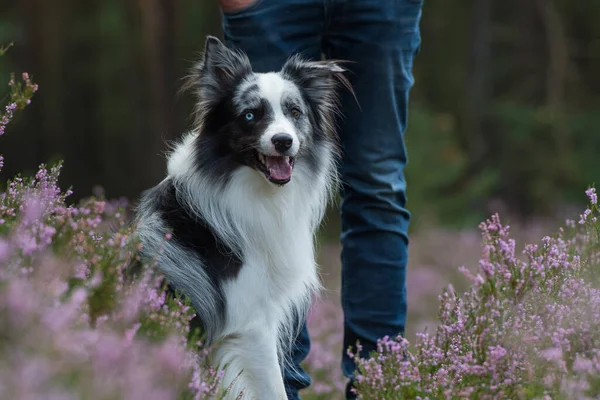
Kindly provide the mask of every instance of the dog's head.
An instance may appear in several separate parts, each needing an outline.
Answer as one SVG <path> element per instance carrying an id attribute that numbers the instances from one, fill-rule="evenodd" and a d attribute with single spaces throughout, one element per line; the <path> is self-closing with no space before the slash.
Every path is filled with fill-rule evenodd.
<path id="1" fill-rule="evenodd" d="M 197 97 L 197 128 L 205 145 L 210 142 L 212 150 L 237 165 L 250 167 L 276 185 L 284 185 L 292 179 L 294 166 L 303 162 L 314 163 L 320 147 L 335 148 L 337 144 L 334 123 L 338 105 L 336 92 L 340 82 L 351 90 L 348 82 L 341 74 L 345 71 L 338 62 L 326 61 L 320 62 L 306 61 L 298 56 L 292 56 L 278 72 L 255 73 L 247 56 L 241 51 L 228 48 L 216 38 L 209 36 L 206 41 L 205 49 L 202 59 L 194 68 L 190 83 Z"/>

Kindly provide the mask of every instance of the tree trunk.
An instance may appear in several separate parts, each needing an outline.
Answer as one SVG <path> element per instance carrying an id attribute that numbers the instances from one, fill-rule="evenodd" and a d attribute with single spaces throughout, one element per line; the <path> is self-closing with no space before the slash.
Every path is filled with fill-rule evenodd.
<path id="1" fill-rule="evenodd" d="M 484 122 L 489 94 L 489 69 L 491 53 L 492 0 L 472 0 L 472 38 L 469 68 L 467 69 L 469 78 L 466 82 L 465 94 L 466 102 L 466 107 L 464 115 L 464 127 L 467 139 L 467 153 L 471 162 L 475 165 L 479 165 L 486 152 L 486 144 L 484 133 Z"/>
<path id="2" fill-rule="evenodd" d="M 147 91 L 149 112 L 148 117 L 152 122 L 150 130 L 141 132 L 140 142 L 147 144 L 144 151 L 144 160 L 139 160 L 147 172 L 144 178 L 148 179 L 148 183 L 154 182 L 164 171 L 163 158 L 158 156 L 165 151 L 164 144 L 165 140 L 173 137 L 173 102 L 175 93 L 173 82 L 173 65 L 174 57 L 173 48 L 177 47 L 174 41 L 174 3 L 170 0 L 138 0 L 137 4 L 141 27 L 142 55 L 143 65 L 146 73 L 145 78 Z"/>

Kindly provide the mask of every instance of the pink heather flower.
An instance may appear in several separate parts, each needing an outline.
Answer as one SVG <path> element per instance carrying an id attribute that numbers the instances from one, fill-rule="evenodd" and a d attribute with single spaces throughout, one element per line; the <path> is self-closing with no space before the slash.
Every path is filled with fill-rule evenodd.
<path id="1" fill-rule="evenodd" d="M 5 113 L 4 115 L 0 114 L 0 136 L 4 134 L 6 125 L 11 121 L 14 115 L 15 114 L 13 114 L 17 107 L 17 104 L 13 102 L 5 107 Z"/>
<path id="2" fill-rule="evenodd" d="M 38 297 L 32 294 L 32 284 L 23 278 L 14 278 L 8 283 L 8 287 L 3 290 L 1 301 L 4 307 L 6 307 L 9 313 L 9 318 L 13 318 L 13 322 L 26 322 L 28 318 L 32 317 L 36 311 Z"/>
<path id="3" fill-rule="evenodd" d="M 543 350 L 540 354 L 542 358 L 548 361 L 562 361 L 563 359 L 563 352 L 561 348 L 559 347 L 555 347 Z"/>
<path id="4" fill-rule="evenodd" d="M 11 249 L 8 242 L 4 239 L 0 239 L 0 263 L 1 261 L 5 261 L 9 258 L 11 251 Z"/>
<path id="5" fill-rule="evenodd" d="M 84 302 L 87 298 L 87 292 L 81 288 L 77 288 L 74 292 L 68 302 L 59 307 L 51 308 L 44 313 L 42 317 L 42 322 L 45 329 L 56 332 L 66 330 L 76 321 L 77 317 L 80 313 Z"/>
<path id="6" fill-rule="evenodd" d="M 160 290 L 162 291 L 157 290 L 157 288 L 153 288 L 148 290 L 147 295 L 147 301 L 149 302 L 151 309 L 157 310 L 161 308 L 164 304 L 166 296 L 166 295 L 165 291 Z"/>
<path id="7" fill-rule="evenodd" d="M 305 362 L 305 367 L 313 378 L 314 386 L 311 390 L 322 395 L 328 394 L 332 395 L 343 392 L 345 385 L 345 380 L 338 365 L 341 346 L 343 339 L 343 314 L 340 307 L 336 302 L 329 300 L 315 300 L 307 316 L 308 329 L 311 335 L 311 350 Z"/>
<path id="8" fill-rule="evenodd" d="M 598 200 L 595 188 L 591 188 L 585 191 L 586 195 L 589 197 L 591 204 L 597 204 Z"/>
<path id="9" fill-rule="evenodd" d="M 23 80 L 29 80 L 29 76 L 27 72 L 23 72 L 22 75 Z"/>
<path id="10" fill-rule="evenodd" d="M 88 274 L 89 270 L 88 266 L 84 263 L 78 263 L 75 267 L 75 272 L 74 277 L 82 280 L 86 279 Z"/>
<path id="11" fill-rule="evenodd" d="M 587 219 L 591 213 L 591 211 L 588 207 L 588 210 L 587 208 L 581 216 L 580 214 L 580 219 L 579 224 L 585 224 L 585 223 Z"/>
<path id="12" fill-rule="evenodd" d="M 586 374 L 591 374 L 595 372 L 600 372 L 600 371 L 594 371 L 594 364 L 591 360 L 584 357 L 578 354 L 576 357 L 572 367 L 574 372 Z"/>
<path id="13" fill-rule="evenodd" d="M 44 211 L 45 205 L 43 199 L 37 195 L 33 195 L 25 200 L 24 209 L 25 207 L 24 214 L 24 219 L 25 223 L 31 223 L 39 219 Z"/>
<path id="14" fill-rule="evenodd" d="M 131 343 L 136 334 L 139 329 L 141 325 L 141 323 L 137 322 L 139 323 L 135 323 L 131 329 L 126 330 L 125 335 L 125 339 L 127 343 Z"/>
<path id="15" fill-rule="evenodd" d="M 489 355 L 493 361 L 496 361 L 504 357 L 507 353 L 506 349 L 501 346 L 493 346 L 489 348 Z"/>

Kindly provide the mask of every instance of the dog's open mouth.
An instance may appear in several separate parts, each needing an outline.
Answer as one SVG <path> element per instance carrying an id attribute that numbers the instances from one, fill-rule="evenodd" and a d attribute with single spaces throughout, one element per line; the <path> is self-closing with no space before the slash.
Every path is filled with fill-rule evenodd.
<path id="1" fill-rule="evenodd" d="M 284 156 L 267 156 L 257 152 L 258 161 L 262 165 L 264 173 L 269 181 L 279 185 L 283 185 L 287 183 L 291 180 L 292 172 L 295 160 L 294 157 Z"/>

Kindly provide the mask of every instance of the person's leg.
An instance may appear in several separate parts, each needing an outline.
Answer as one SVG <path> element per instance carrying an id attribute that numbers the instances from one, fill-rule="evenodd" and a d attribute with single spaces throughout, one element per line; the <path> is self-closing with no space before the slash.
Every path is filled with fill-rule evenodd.
<path id="1" fill-rule="evenodd" d="M 229 12 L 222 12 L 223 32 L 226 45 L 236 47 L 247 53 L 255 72 L 279 71 L 290 55 L 300 53 L 311 59 L 321 59 L 321 37 L 324 25 L 324 14 L 322 2 L 318 0 L 256 0 L 249 6 L 239 11 Z"/>
<path id="2" fill-rule="evenodd" d="M 223 13 L 223 28 L 226 45 L 237 47 L 247 53 L 255 72 L 276 71 L 280 69 L 291 54 L 302 53 L 307 59 L 321 59 L 321 38 L 324 27 L 324 9 L 322 1 L 316 0 L 259 0 L 252 5 L 238 12 Z M 283 372 L 288 399 L 293 400 L 299 399 L 298 391 L 311 385 L 310 376 L 299 366 L 309 353 L 310 341 L 306 324 L 305 322 L 297 339 L 292 354 L 292 359 L 295 370 L 286 368 Z"/>
<path id="3" fill-rule="evenodd" d="M 356 0 L 336 2 L 327 32 L 324 48 L 327 58 L 351 60 L 347 67 L 352 71 L 348 76 L 355 90 L 360 109 L 351 95 L 343 100 L 344 119 L 340 122 L 344 155 L 341 171 L 344 186 L 341 206 L 342 222 L 342 305 L 344 313 L 344 353 L 342 357 L 342 368 L 346 378 L 354 379 L 355 365 L 345 351 L 351 345 L 354 349 L 358 340 L 363 347 L 362 357 L 376 349 L 376 340 L 387 335 L 393 337 L 404 333 L 407 305 L 405 280 L 408 255 L 408 230 L 410 215 L 406 208 L 406 185 L 404 174 L 407 156 L 403 137 L 407 122 L 409 89 L 413 86 L 412 64 L 420 45 L 419 23 L 421 15 L 422 1 L 410 0 Z M 349 392 L 349 382 L 347 397 L 354 398 Z"/>

